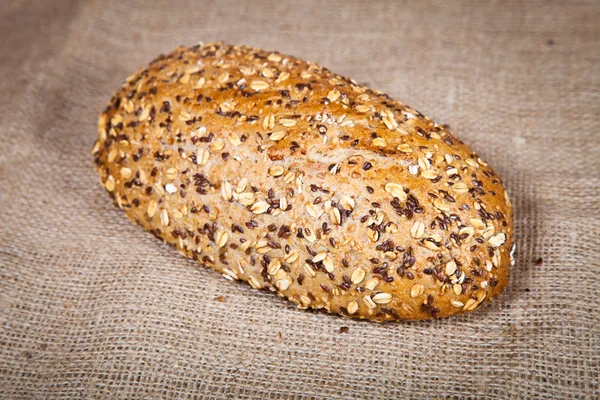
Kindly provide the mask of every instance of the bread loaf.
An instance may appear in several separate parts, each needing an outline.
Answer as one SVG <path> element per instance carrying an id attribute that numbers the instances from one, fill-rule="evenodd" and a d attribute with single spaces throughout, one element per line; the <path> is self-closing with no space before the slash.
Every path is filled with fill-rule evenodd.
<path id="1" fill-rule="evenodd" d="M 444 127 L 390 97 L 312 63 L 275 52 L 218 43 L 177 49 L 167 56 L 160 56 L 125 81 L 99 118 L 99 136 L 92 151 L 102 184 L 128 217 L 165 242 L 175 245 L 181 253 L 219 272 L 229 280 L 244 280 L 255 288 L 275 292 L 304 308 L 324 309 L 332 313 L 378 321 L 435 318 L 474 310 L 501 292 L 506 283 L 513 235 L 511 204 L 499 178 L 483 160 Z"/>

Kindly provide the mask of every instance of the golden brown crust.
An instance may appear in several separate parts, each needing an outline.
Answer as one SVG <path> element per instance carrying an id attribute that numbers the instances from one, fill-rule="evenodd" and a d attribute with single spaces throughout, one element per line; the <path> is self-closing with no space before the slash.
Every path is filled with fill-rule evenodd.
<path id="1" fill-rule="evenodd" d="M 182 253 L 222 273 L 226 278 L 246 280 L 254 287 L 276 291 L 303 308 L 324 308 L 330 312 L 379 321 L 397 319 L 428 319 L 473 310 L 502 291 L 508 273 L 513 234 L 511 205 L 499 178 L 473 151 L 440 125 L 385 95 L 313 64 L 280 53 L 219 43 L 178 49 L 169 55 L 160 57 L 126 81 L 99 118 L 99 138 L 92 152 L 103 184 L 126 215 L 164 241 L 177 246 Z"/>

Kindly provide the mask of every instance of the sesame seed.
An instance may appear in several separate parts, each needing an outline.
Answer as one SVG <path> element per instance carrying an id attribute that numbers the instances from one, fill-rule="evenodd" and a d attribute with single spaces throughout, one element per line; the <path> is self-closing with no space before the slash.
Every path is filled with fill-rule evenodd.
<path id="1" fill-rule="evenodd" d="M 464 305 L 464 303 L 460 301 L 456 300 L 452 300 L 451 302 L 452 306 L 459 308 L 462 308 Z"/>
<path id="2" fill-rule="evenodd" d="M 152 218 L 155 214 L 157 208 L 157 204 L 155 200 L 150 200 L 149 204 L 148 202 L 147 212 L 148 216 Z"/>
<path id="3" fill-rule="evenodd" d="M 166 209 L 162 209 L 160 215 L 161 224 L 164 226 L 168 226 L 169 224 L 169 218 L 168 213 Z"/>
<path id="4" fill-rule="evenodd" d="M 280 198 L 279 205 L 279 209 L 283 211 L 286 211 L 288 206 L 287 196 L 283 196 Z"/>
<path id="5" fill-rule="evenodd" d="M 311 301 L 311 299 L 307 296 L 302 295 L 299 297 L 301 302 L 303 306 L 306 306 L 310 305 Z"/>
<path id="6" fill-rule="evenodd" d="M 177 192 L 177 188 L 171 183 L 169 183 L 165 185 L 165 188 L 166 192 L 170 194 L 175 194 L 173 193 Z"/>
<path id="7" fill-rule="evenodd" d="M 115 181 L 111 174 L 109 175 L 104 185 L 107 191 L 112 192 L 115 188 Z"/>

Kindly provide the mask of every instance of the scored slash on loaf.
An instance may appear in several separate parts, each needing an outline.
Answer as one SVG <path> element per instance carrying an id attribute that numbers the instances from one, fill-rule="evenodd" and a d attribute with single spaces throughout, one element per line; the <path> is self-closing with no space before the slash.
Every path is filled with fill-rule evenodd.
<path id="1" fill-rule="evenodd" d="M 127 79 L 100 116 L 98 138 L 92 151 L 102 184 L 126 215 L 162 240 L 175 246 L 185 255 L 222 273 L 227 279 L 247 281 L 252 287 L 277 292 L 302 308 L 324 309 L 333 313 L 379 321 L 441 317 L 472 310 L 501 293 L 507 278 L 513 234 L 511 204 L 499 178 L 484 161 L 450 132 L 413 109 L 385 95 L 316 65 L 290 56 L 249 47 L 217 43 L 184 48 L 159 58 Z"/>

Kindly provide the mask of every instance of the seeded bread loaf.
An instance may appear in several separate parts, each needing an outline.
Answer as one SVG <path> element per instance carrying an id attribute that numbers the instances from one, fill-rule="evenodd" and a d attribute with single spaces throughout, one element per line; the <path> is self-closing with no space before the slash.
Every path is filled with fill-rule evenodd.
<path id="1" fill-rule="evenodd" d="M 315 64 L 275 52 L 218 43 L 177 49 L 168 56 L 161 56 L 126 80 L 99 118 L 99 137 L 92 152 L 102 184 L 128 217 L 184 254 L 219 272 L 227 279 L 247 281 L 252 287 L 276 292 L 303 308 L 325 309 L 332 313 L 378 321 L 440 317 L 474 310 L 501 292 L 506 283 L 513 235 L 511 204 L 501 182 L 491 168 L 453 134 L 408 106 Z"/>

